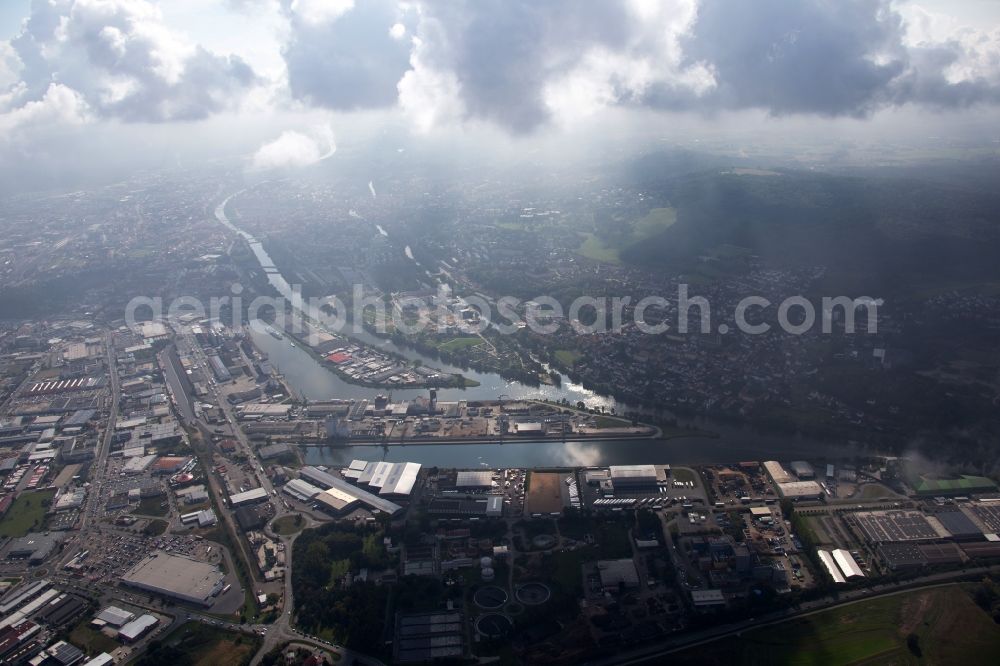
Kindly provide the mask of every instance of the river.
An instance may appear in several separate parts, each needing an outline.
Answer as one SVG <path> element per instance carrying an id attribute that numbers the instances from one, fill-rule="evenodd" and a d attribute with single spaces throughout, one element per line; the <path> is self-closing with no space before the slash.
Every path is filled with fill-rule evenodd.
<path id="1" fill-rule="evenodd" d="M 394 446 L 364 445 L 344 447 L 310 447 L 306 453 L 306 463 L 332 465 L 348 462 L 354 458 L 420 462 L 424 464 L 455 467 L 500 466 L 522 467 L 579 466 L 610 464 L 731 462 L 745 460 L 807 458 L 840 458 L 854 455 L 857 451 L 843 443 L 821 442 L 794 436 L 763 435 L 750 429 L 699 420 L 693 425 L 717 434 L 716 438 L 680 437 L 667 440 L 633 439 L 594 441 L 518 441 L 501 444 L 439 444 Z M 501 396 L 511 399 L 530 398 L 557 401 L 565 399 L 573 405 L 582 400 L 588 407 L 623 412 L 629 408 L 609 396 L 597 394 L 563 376 L 561 386 L 544 385 L 536 387 L 506 380 L 494 373 L 482 373 L 451 366 L 360 330 L 351 329 L 350 337 L 450 373 L 459 373 L 478 382 L 478 386 L 462 389 L 439 389 L 439 400 L 494 400 Z M 280 371 L 291 388 L 308 400 L 368 398 L 388 391 L 350 384 L 320 364 L 307 352 L 285 339 L 276 339 L 259 326 L 249 326 L 250 333 L 256 346 L 267 354 L 272 365 Z M 292 289 L 256 238 L 231 223 L 224 207 L 238 192 L 221 203 L 215 210 L 217 220 L 246 239 L 271 283 L 280 294 L 292 303 Z M 422 389 L 393 389 L 393 399 L 410 399 L 427 392 Z M 308 304 L 302 304 L 308 316 L 319 320 Z"/>

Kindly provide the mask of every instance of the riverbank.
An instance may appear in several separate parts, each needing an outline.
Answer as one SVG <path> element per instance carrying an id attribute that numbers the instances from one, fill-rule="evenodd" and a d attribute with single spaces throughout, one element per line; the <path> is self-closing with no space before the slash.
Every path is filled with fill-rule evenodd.
<path id="1" fill-rule="evenodd" d="M 317 352 L 304 340 L 299 336 L 285 330 L 281 332 L 288 338 L 293 341 L 312 358 L 316 361 L 319 366 L 332 373 L 347 383 L 368 388 L 386 390 L 408 389 L 451 388 L 461 389 L 479 386 L 479 382 L 461 375 L 448 374 L 452 379 L 448 382 L 422 382 L 406 384 L 396 384 L 377 382 L 370 382 L 352 377 L 338 368 Z M 383 350 L 378 350 L 379 353 L 400 361 L 410 362 L 404 357 L 399 357 Z M 354 340 L 354 344 L 364 344 L 360 341 Z"/>
<path id="2" fill-rule="evenodd" d="M 375 437 L 364 437 L 336 440 L 312 444 L 305 442 L 296 445 L 301 448 L 348 448 L 356 446 L 434 446 L 495 444 L 499 445 L 514 444 L 554 444 L 571 442 L 588 443 L 633 441 L 662 442 L 679 439 L 717 438 L 711 434 L 699 434 L 687 432 L 663 433 L 658 431 L 651 433 L 615 433 L 599 434 L 573 433 L 566 437 L 542 437 L 520 438 L 516 436 L 500 437 L 493 435 L 479 437 L 383 439 Z"/>

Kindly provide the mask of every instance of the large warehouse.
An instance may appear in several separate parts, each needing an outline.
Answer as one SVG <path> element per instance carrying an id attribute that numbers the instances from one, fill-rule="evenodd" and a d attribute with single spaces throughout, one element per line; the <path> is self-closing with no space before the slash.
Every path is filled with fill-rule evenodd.
<path id="1" fill-rule="evenodd" d="M 490 470 L 475 470 L 473 471 L 457 471 L 456 477 L 455 487 L 461 489 L 473 489 L 488 490 L 492 488 L 493 484 L 493 472 Z"/>
<path id="2" fill-rule="evenodd" d="M 121 579 L 123 583 L 138 588 L 193 603 L 210 606 L 212 597 L 220 591 L 224 584 L 225 576 L 217 566 L 186 557 L 159 552 L 145 558 L 124 574 Z"/>
<path id="3" fill-rule="evenodd" d="M 239 506 L 253 504 L 267 500 L 268 496 L 266 489 L 262 488 L 256 488 L 247 491 L 234 494 L 229 497 L 231 506 L 235 508 Z"/>
<path id="4" fill-rule="evenodd" d="M 795 499 L 814 499 L 823 496 L 823 488 L 815 481 L 789 481 L 791 482 L 775 483 L 779 494 L 782 498 Z"/>
<path id="5" fill-rule="evenodd" d="M 865 577 L 864 573 L 857 564 L 850 552 L 845 549 L 837 549 L 832 552 L 832 557 L 840 569 L 845 579 L 860 578 Z"/>
<path id="6" fill-rule="evenodd" d="M 768 474 L 774 483 L 778 484 L 791 482 L 795 481 L 795 477 L 788 473 L 778 461 L 765 461 L 763 464 Z"/>
<path id="7" fill-rule="evenodd" d="M 407 462 L 393 463 L 379 487 L 379 495 L 393 497 L 408 497 L 412 492 L 417 480 L 421 466 L 419 463 Z"/>
<path id="8" fill-rule="evenodd" d="M 405 498 L 411 494 L 418 478 L 421 467 L 420 463 L 406 462 L 389 462 L 385 461 L 369 462 L 358 460 L 353 460 L 350 465 L 341 472 L 343 478 L 365 487 L 372 492 L 384 496 Z"/>
<path id="9" fill-rule="evenodd" d="M 300 477 L 309 483 L 326 490 L 334 489 L 339 492 L 329 495 L 329 499 L 324 498 L 323 504 L 329 508 L 339 512 L 354 508 L 346 501 L 351 498 L 371 509 L 380 511 L 393 515 L 402 510 L 400 506 L 383 497 L 378 496 L 355 486 L 340 478 L 323 471 L 315 467 L 307 466 L 299 470 Z M 314 498 L 318 500 L 324 495 L 322 493 Z"/>
<path id="10" fill-rule="evenodd" d="M 646 487 L 651 486 L 655 486 L 657 482 L 657 473 L 654 465 L 630 465 L 626 466 L 611 466 L 609 469 L 610 478 L 615 488 L 634 486 Z"/>
<path id="11" fill-rule="evenodd" d="M 309 501 L 322 492 L 321 489 L 301 479 L 293 479 L 284 486 L 283 490 L 296 499 L 303 501 Z"/>

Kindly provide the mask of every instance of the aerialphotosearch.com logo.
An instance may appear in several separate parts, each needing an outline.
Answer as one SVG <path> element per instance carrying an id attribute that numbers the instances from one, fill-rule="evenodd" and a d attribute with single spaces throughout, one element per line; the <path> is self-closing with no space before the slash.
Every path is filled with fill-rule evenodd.
<path id="1" fill-rule="evenodd" d="M 712 307 L 707 297 L 690 295 L 688 285 L 681 283 L 673 300 L 657 295 L 640 298 L 579 296 L 566 309 L 560 301 L 544 294 L 528 301 L 507 295 L 492 302 L 478 295 L 454 296 L 445 288 L 432 295 L 397 295 L 391 298 L 356 283 L 349 307 L 337 296 L 302 298 L 301 285 L 290 285 L 289 296 L 257 296 L 245 303 L 241 284 L 233 284 L 230 295 L 210 298 L 207 304 L 195 297 L 181 296 L 165 305 L 161 297 L 135 297 L 128 303 L 124 318 L 129 326 L 148 320 L 176 320 L 186 314 L 190 319 L 223 321 L 226 312 L 231 319 L 229 325 L 238 329 L 244 321 L 273 320 L 276 329 L 304 334 L 307 320 L 337 334 L 349 326 L 360 329 L 365 321 L 379 333 L 399 332 L 409 336 L 429 331 L 456 330 L 466 334 L 479 334 L 491 329 L 507 336 L 525 328 L 540 335 L 554 334 L 567 324 L 578 334 L 619 333 L 630 327 L 649 335 L 669 333 L 727 334 L 735 330 L 747 335 L 763 335 L 777 328 L 789 335 L 803 335 L 818 328 L 823 333 L 842 332 L 853 335 L 860 328 L 867 334 L 878 333 L 878 309 L 884 301 L 870 297 L 822 297 L 818 306 L 802 295 L 789 296 L 776 304 L 761 295 L 742 297 L 733 310 L 731 322 L 713 326 Z"/>

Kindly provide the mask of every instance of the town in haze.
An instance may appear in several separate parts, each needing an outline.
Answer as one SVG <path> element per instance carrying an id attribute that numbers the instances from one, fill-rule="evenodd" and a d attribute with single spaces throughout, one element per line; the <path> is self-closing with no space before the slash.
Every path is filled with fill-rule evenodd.
<path id="1" fill-rule="evenodd" d="M 885 0 L 730 3 L 719 0 L 499 3 L 374 0 L 11 0 L 0 7 L 0 664 L 43 666 L 517 664 L 995 664 L 1000 658 L 1000 319 L 1000 10 L 991 3 Z"/>

